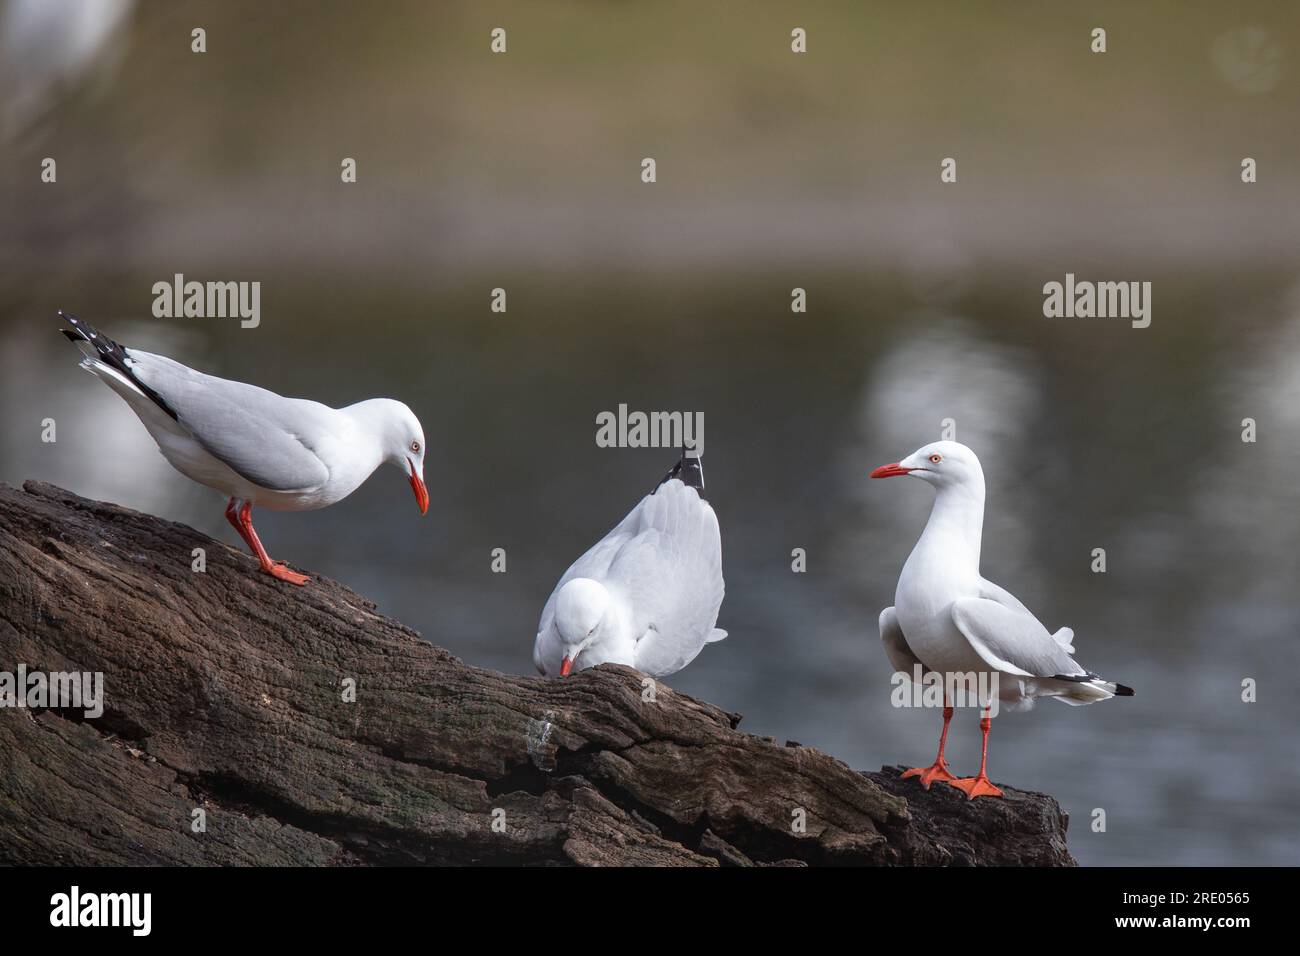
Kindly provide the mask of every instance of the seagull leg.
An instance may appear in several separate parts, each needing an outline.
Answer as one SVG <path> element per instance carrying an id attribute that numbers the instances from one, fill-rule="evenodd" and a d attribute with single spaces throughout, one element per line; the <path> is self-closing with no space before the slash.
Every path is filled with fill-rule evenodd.
<path id="1" fill-rule="evenodd" d="M 986 773 L 987 751 L 991 721 L 988 708 L 980 722 L 983 738 L 981 764 L 978 776 L 971 778 L 964 778 L 951 781 L 951 785 L 961 790 L 967 794 L 969 799 L 973 799 L 978 796 L 1003 796 L 1003 792 L 990 781 Z"/>
<path id="2" fill-rule="evenodd" d="M 953 708 L 945 697 L 945 706 L 943 712 L 944 721 L 940 739 L 938 753 L 935 761 L 929 768 L 912 768 L 905 771 L 902 775 L 903 779 L 919 775 L 921 784 L 928 790 L 934 781 L 951 782 L 957 779 L 950 771 L 944 757 L 944 751 L 950 722 L 953 715 Z"/>
<path id="3" fill-rule="evenodd" d="M 228 504 L 225 515 L 258 558 L 263 571 L 278 579 L 300 586 L 308 581 L 309 577 L 289 570 L 282 562 L 276 562 L 271 559 L 259 539 L 253 527 L 251 517 L 252 502 L 232 498 Z"/>
<path id="4" fill-rule="evenodd" d="M 228 502 L 225 512 L 225 516 L 228 521 L 240 534 L 243 538 L 243 531 L 238 519 L 238 499 L 232 497 Z"/>

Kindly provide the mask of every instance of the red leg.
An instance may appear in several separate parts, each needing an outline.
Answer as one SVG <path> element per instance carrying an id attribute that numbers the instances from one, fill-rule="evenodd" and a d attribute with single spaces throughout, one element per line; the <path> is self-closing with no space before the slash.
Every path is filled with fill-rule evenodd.
<path id="1" fill-rule="evenodd" d="M 981 764 L 978 776 L 971 778 L 964 778 L 952 781 L 952 785 L 968 794 L 968 799 L 973 799 L 978 796 L 1003 796 L 1003 792 L 991 783 L 986 773 L 987 751 L 991 721 L 988 709 L 980 722 L 983 738 Z"/>
<path id="2" fill-rule="evenodd" d="M 918 775 L 921 783 L 928 790 L 933 781 L 951 782 L 957 779 L 950 771 L 944 757 L 944 752 L 950 721 L 953 715 L 953 708 L 945 699 L 945 706 L 943 712 L 944 721 L 940 739 L 938 753 L 935 761 L 929 768 L 912 768 L 905 771 L 902 775 L 903 779 Z"/>
<path id="3" fill-rule="evenodd" d="M 238 499 L 232 497 L 228 503 L 225 513 L 225 517 L 229 522 L 240 534 L 243 538 L 243 530 L 238 518 Z"/>
<path id="4" fill-rule="evenodd" d="M 263 551 L 259 542 L 255 545 L 241 519 L 241 509 L 245 504 L 241 499 L 231 498 L 225 511 L 225 516 L 253 552 L 260 557 L 259 552 Z"/>
<path id="5" fill-rule="evenodd" d="M 251 520 L 251 503 L 247 501 L 237 504 L 237 499 L 231 498 L 226 510 L 226 516 L 258 558 L 263 571 L 280 580 L 300 586 L 310 580 L 307 576 L 288 570 L 282 562 L 276 562 L 271 559 L 257 536 Z"/>

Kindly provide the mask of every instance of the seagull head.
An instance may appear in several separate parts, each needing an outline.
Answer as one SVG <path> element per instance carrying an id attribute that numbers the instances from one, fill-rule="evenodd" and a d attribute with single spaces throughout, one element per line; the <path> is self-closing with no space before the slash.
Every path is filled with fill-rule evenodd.
<path id="1" fill-rule="evenodd" d="M 559 591 L 556 600 L 554 622 L 564 648 L 560 677 L 569 676 L 579 655 L 599 637 L 601 625 L 611 602 L 611 597 L 607 589 L 600 583 L 592 579 L 579 577 L 567 582 Z"/>
<path id="2" fill-rule="evenodd" d="M 976 454 L 966 446 L 954 441 L 938 441 L 926 445 L 899 461 L 878 467 L 870 473 L 870 478 L 882 478 L 904 476 L 919 478 L 938 488 L 976 484 L 983 488 L 982 470 Z"/>
<path id="3" fill-rule="evenodd" d="M 361 404 L 378 411 L 378 431 L 383 445 L 384 461 L 402 469 L 408 476 L 409 483 L 415 495 L 421 514 L 428 513 L 429 497 L 423 476 L 426 447 L 424 434 L 419 421 L 407 405 L 398 401 L 387 399 L 376 399 Z"/>

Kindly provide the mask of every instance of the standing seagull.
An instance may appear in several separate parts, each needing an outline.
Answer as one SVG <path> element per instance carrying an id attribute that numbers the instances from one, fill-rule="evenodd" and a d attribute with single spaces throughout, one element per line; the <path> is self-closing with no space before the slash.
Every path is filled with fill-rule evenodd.
<path id="1" fill-rule="evenodd" d="M 163 455 L 181 474 L 230 496 L 225 515 L 259 559 L 262 571 L 299 586 L 309 579 L 270 559 L 252 526 L 251 511 L 254 504 L 274 510 L 301 511 L 322 508 L 343 499 L 361 485 L 380 464 L 389 463 L 409 471 L 409 481 L 423 515 L 430 501 L 422 476 L 426 442 L 419 422 L 406 405 L 389 399 L 370 399 L 339 410 L 308 400 L 286 398 L 259 387 L 206 375 L 162 356 L 120 346 L 83 320 L 59 311 L 71 328 L 60 330 L 86 354 L 81 364 L 126 400 L 153 437 Z"/>
<path id="2" fill-rule="evenodd" d="M 1068 627 L 1051 634 L 1019 600 L 1002 588 L 982 578 L 979 569 L 985 485 L 978 457 L 968 447 L 952 441 L 941 441 L 924 446 L 902 461 L 876 468 L 869 477 L 912 476 L 935 486 L 936 496 L 927 525 L 904 566 L 898 582 L 894 607 L 883 609 L 878 623 L 888 657 L 897 671 L 912 674 L 917 666 L 945 677 L 945 690 L 951 675 L 994 674 L 998 700 L 1013 710 L 1029 708 L 1035 698 L 1049 696 L 1075 706 L 1133 694 L 1132 688 L 1106 681 L 1083 668 L 1071 657 L 1073 632 Z M 944 724 L 937 759 L 931 767 L 909 769 L 903 777 L 918 776 L 927 790 L 934 779 L 948 782 L 973 797 L 1003 795 L 986 776 L 987 747 L 991 720 L 987 707 L 981 721 L 983 743 L 980 770 L 976 777 L 959 779 L 949 772 L 943 753 L 953 708 L 945 691 Z"/>
<path id="3" fill-rule="evenodd" d="M 715 513 L 703 496 L 704 486 L 701 462 L 684 456 L 655 488 L 615 528 L 566 570 L 542 611 L 533 654 L 535 666 L 544 676 L 562 676 L 606 662 L 625 664 L 658 679 L 686 667 L 706 645 L 728 636 L 715 625 L 724 594 L 719 526 Z"/>

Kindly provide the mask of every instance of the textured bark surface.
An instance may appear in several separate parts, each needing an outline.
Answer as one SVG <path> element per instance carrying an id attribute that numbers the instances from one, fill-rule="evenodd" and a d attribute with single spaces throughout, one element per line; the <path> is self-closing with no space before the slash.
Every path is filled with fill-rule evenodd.
<path id="1" fill-rule="evenodd" d="M 948 786 L 927 792 L 892 769 L 866 775 L 815 749 L 741 733 L 736 716 L 657 684 L 654 701 L 644 699 L 641 674 L 609 665 L 556 682 L 472 668 L 376 610 L 372 603 L 318 574 L 304 589 L 273 581 L 249 557 L 186 527 L 29 481 L 21 491 L 0 484 L 0 671 L 98 671 L 104 674 L 105 711 L 97 720 L 69 710 L 0 709 L 0 862 L 79 864 L 528 864 L 738 866 L 782 864 L 1073 864 L 1065 843 L 1066 816 L 1051 797 L 1006 788 L 1007 799 L 969 801 Z M 195 547 L 206 548 L 206 573 L 190 570 Z M 206 832 L 192 832 L 197 808 L 205 810 Z M 356 702 L 343 700 L 348 678 L 356 682 Z M 521 629 L 522 656 L 533 636 Z M 805 830 L 791 828 L 801 810 Z"/>

